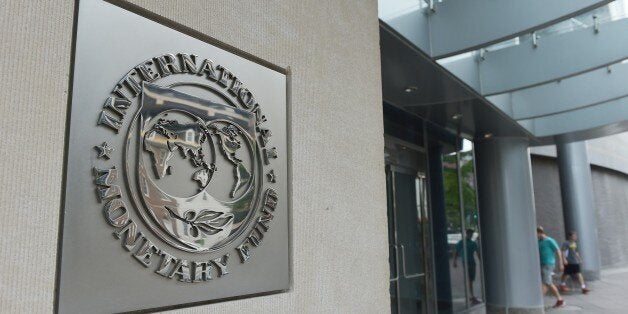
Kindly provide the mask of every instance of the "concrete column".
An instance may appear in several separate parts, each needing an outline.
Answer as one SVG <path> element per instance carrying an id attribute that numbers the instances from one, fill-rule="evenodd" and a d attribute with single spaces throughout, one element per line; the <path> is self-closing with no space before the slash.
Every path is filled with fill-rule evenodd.
<path id="1" fill-rule="evenodd" d="M 544 307 L 541 292 L 540 267 L 533 192 L 530 159 L 528 151 L 528 140 L 524 138 L 491 138 L 475 141 L 479 208 L 481 223 L 481 242 L 485 281 L 487 313 L 544 313 Z"/>
<path id="2" fill-rule="evenodd" d="M 594 204 L 591 173 L 585 142 L 557 143 L 557 153 L 559 168 L 564 219 L 566 232 L 572 230 L 577 232 L 579 249 L 583 262 L 580 269 L 587 280 L 596 280 L 600 278 L 601 263 L 600 259 L 597 228 L 597 221 Z"/>
<path id="3" fill-rule="evenodd" d="M 443 149 L 441 145 L 430 145 L 428 154 L 429 168 L 429 182 L 432 224 L 432 234 L 433 234 L 436 288 L 436 294 L 439 313 L 451 313 L 452 309 L 452 298 L 450 277 L 448 241 L 447 234 L 447 220 L 445 208 L 445 199 L 442 154 Z"/>

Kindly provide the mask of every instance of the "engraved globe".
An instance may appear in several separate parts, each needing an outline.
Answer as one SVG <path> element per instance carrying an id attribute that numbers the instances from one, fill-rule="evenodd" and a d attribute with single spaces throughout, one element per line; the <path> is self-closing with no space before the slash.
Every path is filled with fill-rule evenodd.
<path id="1" fill-rule="evenodd" d="M 207 252 L 218 248 L 231 240 L 247 222 L 251 209 L 257 200 L 258 184 L 260 180 L 255 129 L 255 118 L 250 112 L 190 95 L 176 90 L 146 83 L 143 87 L 141 106 L 129 131 L 127 150 L 127 169 L 131 175 L 128 179 L 141 215 L 144 219 L 160 237 L 176 247 L 189 252 Z"/>

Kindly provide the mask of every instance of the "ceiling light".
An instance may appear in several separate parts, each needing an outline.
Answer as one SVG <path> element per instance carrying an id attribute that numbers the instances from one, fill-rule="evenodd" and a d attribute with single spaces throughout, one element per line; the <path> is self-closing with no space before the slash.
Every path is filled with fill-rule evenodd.
<path id="1" fill-rule="evenodd" d="M 455 120 L 459 120 L 464 116 L 460 113 L 457 113 L 453 115 L 452 114 L 451 119 Z"/>
<path id="2" fill-rule="evenodd" d="M 409 93 L 417 92 L 418 91 L 418 87 L 416 86 L 407 86 L 406 88 L 405 86 L 404 92 Z"/>

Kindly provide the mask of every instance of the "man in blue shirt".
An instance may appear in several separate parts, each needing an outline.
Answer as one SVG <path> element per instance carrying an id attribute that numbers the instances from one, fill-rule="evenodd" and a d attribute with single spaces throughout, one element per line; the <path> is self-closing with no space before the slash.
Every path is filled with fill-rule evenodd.
<path id="1" fill-rule="evenodd" d="M 545 295 L 549 289 L 558 300 L 554 306 L 555 308 L 564 306 L 564 302 L 557 288 L 552 281 L 552 274 L 556 265 L 556 261 L 559 261 L 558 265 L 561 272 L 563 271 L 563 257 L 558 245 L 555 240 L 546 235 L 543 228 L 539 226 L 537 229 L 537 233 L 539 250 L 541 269 L 543 295 Z"/>
<path id="2" fill-rule="evenodd" d="M 473 239 L 474 231 L 473 229 L 466 229 L 466 236 L 464 244 L 462 239 L 456 245 L 456 249 L 454 253 L 453 262 L 453 268 L 457 267 L 457 260 L 459 256 L 463 257 L 463 262 L 467 269 L 468 279 L 468 283 L 471 296 L 470 300 L 473 305 L 481 303 L 481 302 L 474 294 L 473 283 L 476 277 L 476 263 L 475 259 L 474 254 L 477 254 L 479 260 L 480 256 L 478 250 L 478 246 L 476 242 L 471 239 Z"/>

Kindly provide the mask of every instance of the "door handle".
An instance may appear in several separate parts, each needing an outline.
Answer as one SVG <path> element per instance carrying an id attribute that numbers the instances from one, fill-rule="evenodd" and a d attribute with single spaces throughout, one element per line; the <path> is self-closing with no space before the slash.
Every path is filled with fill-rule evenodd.
<path id="1" fill-rule="evenodd" d="M 395 264 L 396 276 L 394 277 L 389 279 L 390 282 L 393 282 L 398 280 L 399 278 L 399 270 L 398 270 L 396 265 Z M 398 260 L 398 254 L 397 245 L 395 244 L 389 244 L 389 246 L 394 248 L 395 254 L 395 259 Z"/>

